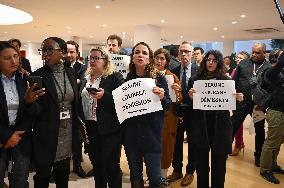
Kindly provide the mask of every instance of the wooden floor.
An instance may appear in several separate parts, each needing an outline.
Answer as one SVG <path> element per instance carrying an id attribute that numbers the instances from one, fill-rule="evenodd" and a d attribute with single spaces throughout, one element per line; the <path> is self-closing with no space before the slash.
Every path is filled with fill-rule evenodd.
<path id="1" fill-rule="evenodd" d="M 280 187 L 284 188 L 284 175 L 275 175 L 279 179 L 281 183 L 277 185 L 269 183 L 265 180 L 259 175 L 259 168 L 254 166 L 254 155 L 253 157 L 254 149 L 254 135 L 249 135 L 248 129 L 244 129 L 244 133 L 245 151 L 236 157 L 229 157 L 227 161 L 227 169 L 225 187 L 228 188 L 280 188 Z M 94 188 L 94 182 L 93 178 L 83 179 L 78 178 L 75 174 L 71 173 L 69 185 L 69 188 L 78 188 L 76 187 L 85 188 Z M 129 170 L 126 157 L 123 150 L 122 152 L 121 163 L 121 167 L 124 174 L 123 179 L 123 188 L 130 188 L 129 174 Z M 282 146 L 278 159 L 278 164 L 284 168 L 284 146 Z M 91 170 L 91 165 L 88 157 L 84 154 L 84 161 L 83 166 L 86 171 Z M 180 181 L 176 181 L 170 186 L 173 188 L 180 188 Z M 188 158 L 187 157 L 187 146 L 188 145 L 184 144 L 184 159 Z M 30 174 L 29 180 L 30 184 L 30 188 L 33 187 L 32 174 Z M 193 184 L 187 187 L 196 188 L 196 173 L 195 178 Z M 55 186 L 54 184 L 50 184 L 50 188 L 54 188 Z M 146 176 L 145 167 L 144 168 L 144 176 Z M 170 168 L 168 173 L 172 172 L 172 168 Z M 185 172 L 185 167 L 182 171 Z"/>

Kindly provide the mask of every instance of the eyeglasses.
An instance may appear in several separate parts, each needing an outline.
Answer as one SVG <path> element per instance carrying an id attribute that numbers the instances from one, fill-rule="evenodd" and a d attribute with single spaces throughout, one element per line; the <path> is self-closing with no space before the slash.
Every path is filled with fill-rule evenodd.
<path id="1" fill-rule="evenodd" d="M 186 54 L 190 54 L 192 52 L 188 50 L 179 50 L 180 55 L 181 54 L 185 53 Z"/>
<path id="2" fill-rule="evenodd" d="M 90 61 L 94 61 L 92 62 L 100 60 L 101 59 L 106 59 L 101 57 L 95 56 L 89 56 L 90 60 Z"/>
<path id="3" fill-rule="evenodd" d="M 217 60 L 215 59 L 208 58 L 207 60 L 208 64 L 210 62 L 217 63 Z"/>
<path id="4" fill-rule="evenodd" d="M 43 49 L 38 49 L 39 54 L 41 55 L 45 53 L 47 53 L 49 55 L 53 54 L 54 51 L 61 51 L 61 49 L 59 48 L 41 48 Z"/>

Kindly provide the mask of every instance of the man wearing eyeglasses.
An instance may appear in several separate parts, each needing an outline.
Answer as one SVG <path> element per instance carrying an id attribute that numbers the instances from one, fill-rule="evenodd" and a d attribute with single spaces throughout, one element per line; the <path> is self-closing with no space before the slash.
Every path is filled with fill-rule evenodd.
<path id="1" fill-rule="evenodd" d="M 179 46 L 178 56 L 181 63 L 180 66 L 176 67 L 172 72 L 177 75 L 180 79 L 182 88 L 183 104 L 179 106 L 179 115 L 182 119 L 177 128 L 176 138 L 176 142 L 174 148 L 174 154 L 173 158 L 172 165 L 174 169 L 171 175 L 167 176 L 167 181 L 172 182 L 182 178 L 181 186 L 187 186 L 191 184 L 194 178 L 195 164 L 193 148 L 189 139 L 188 146 L 188 163 L 186 167 L 186 173 L 184 177 L 183 176 L 182 169 L 183 163 L 182 165 L 183 157 L 183 149 L 184 131 L 190 139 L 189 130 L 189 124 L 190 116 L 192 109 L 192 107 L 189 101 L 188 90 L 188 80 L 196 74 L 197 68 L 196 63 L 191 63 L 192 53 L 193 48 L 189 42 L 185 41 Z"/>

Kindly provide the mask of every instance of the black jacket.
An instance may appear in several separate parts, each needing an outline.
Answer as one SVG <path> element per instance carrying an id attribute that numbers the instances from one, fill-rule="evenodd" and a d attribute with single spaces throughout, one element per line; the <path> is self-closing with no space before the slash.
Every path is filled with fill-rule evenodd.
<path id="1" fill-rule="evenodd" d="M 17 147 L 19 147 L 23 154 L 28 155 L 30 154 L 31 147 L 31 134 L 33 123 L 33 116 L 36 110 L 36 106 L 33 104 L 29 104 L 29 105 L 25 103 L 24 99 L 27 87 L 27 80 L 23 79 L 21 75 L 18 73 L 15 74 L 16 86 L 19 97 L 19 106 L 15 124 L 14 126 L 9 126 L 9 119 L 8 114 L 7 103 L 2 82 L 0 78 L 0 145 L 4 145 L 6 144 L 8 140 L 16 130 L 25 131 L 26 131 L 22 136 L 22 138 Z M 0 149 L 0 154 L 1 152 L 1 147 Z"/>
<path id="2" fill-rule="evenodd" d="M 284 64 L 284 53 L 282 53 L 276 65 L 265 72 L 265 75 L 267 78 L 270 82 L 269 86 L 268 86 L 272 93 L 272 99 L 271 103 L 269 107 L 270 109 L 279 111 L 284 112 L 284 76 L 283 72 Z"/>
<path id="3" fill-rule="evenodd" d="M 60 120 L 60 114 L 59 103 L 56 88 L 56 86 L 52 77 L 52 70 L 48 65 L 44 65 L 43 67 L 35 71 L 32 75 L 42 76 L 43 86 L 46 90 L 46 93 L 38 99 L 37 103 L 38 109 L 37 116 L 34 127 L 33 134 L 34 158 L 37 164 L 42 165 L 52 165 L 55 159 L 58 141 L 58 137 Z M 73 152 L 76 147 L 78 143 L 79 135 L 79 127 L 77 108 L 78 110 L 78 93 L 75 75 L 73 69 L 69 66 L 65 64 L 65 71 L 73 89 L 74 95 L 74 100 L 72 106 L 72 138 Z"/>
<path id="4" fill-rule="evenodd" d="M 120 73 L 116 72 L 104 78 L 102 76 L 99 87 L 104 89 L 104 94 L 102 98 L 97 101 L 96 116 L 97 114 L 97 122 L 98 130 L 100 134 L 107 134 L 117 132 L 121 131 L 120 130 L 120 125 L 117 116 L 115 108 L 114 99 L 113 101 L 112 91 L 114 90 L 124 83 L 124 81 L 123 77 Z M 80 116 L 85 120 L 84 115 L 82 107 L 81 96 L 82 91 L 86 84 L 87 80 L 85 78 L 81 81 L 80 92 Z"/>
<path id="5" fill-rule="evenodd" d="M 210 142 L 213 142 L 212 146 L 212 150 L 214 155 L 225 155 L 232 152 L 232 131 L 233 131 L 231 123 L 230 114 L 229 110 L 222 110 L 212 111 L 198 110 L 194 109 L 192 112 L 192 115 L 190 119 L 190 123 L 191 127 L 190 126 L 192 146 L 197 149 L 203 149 L 210 150 Z M 198 79 L 191 79 L 189 85 L 192 88 L 194 81 Z M 213 134 L 214 132 L 214 137 L 213 141 L 210 141 L 210 137 L 207 135 Z M 208 122 L 206 118 L 211 117 L 212 121 Z M 217 80 L 225 80 L 229 79 L 225 77 L 222 79 Z M 209 124 L 209 128 L 212 127 L 209 130 L 207 123 Z M 207 131 L 213 131 L 210 133 Z"/>
<path id="6" fill-rule="evenodd" d="M 250 81 L 253 75 L 254 63 L 257 71 L 257 74 L 261 73 L 271 66 L 271 64 L 269 64 L 265 59 L 263 62 L 259 63 L 252 62 L 252 60 L 251 59 L 247 59 L 242 61 L 241 62 L 237 67 L 236 72 L 233 78 L 234 81 L 235 79 L 236 90 L 244 95 L 244 102 L 247 103 L 253 103 L 252 98 L 251 88 Z"/>

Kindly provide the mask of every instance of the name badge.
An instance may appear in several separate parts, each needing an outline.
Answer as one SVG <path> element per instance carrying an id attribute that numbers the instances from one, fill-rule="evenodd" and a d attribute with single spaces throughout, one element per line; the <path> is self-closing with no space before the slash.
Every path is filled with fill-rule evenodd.
<path id="1" fill-rule="evenodd" d="M 64 110 L 66 111 L 61 111 L 60 114 L 60 120 L 69 119 L 71 118 L 71 115 L 70 110 Z"/>

